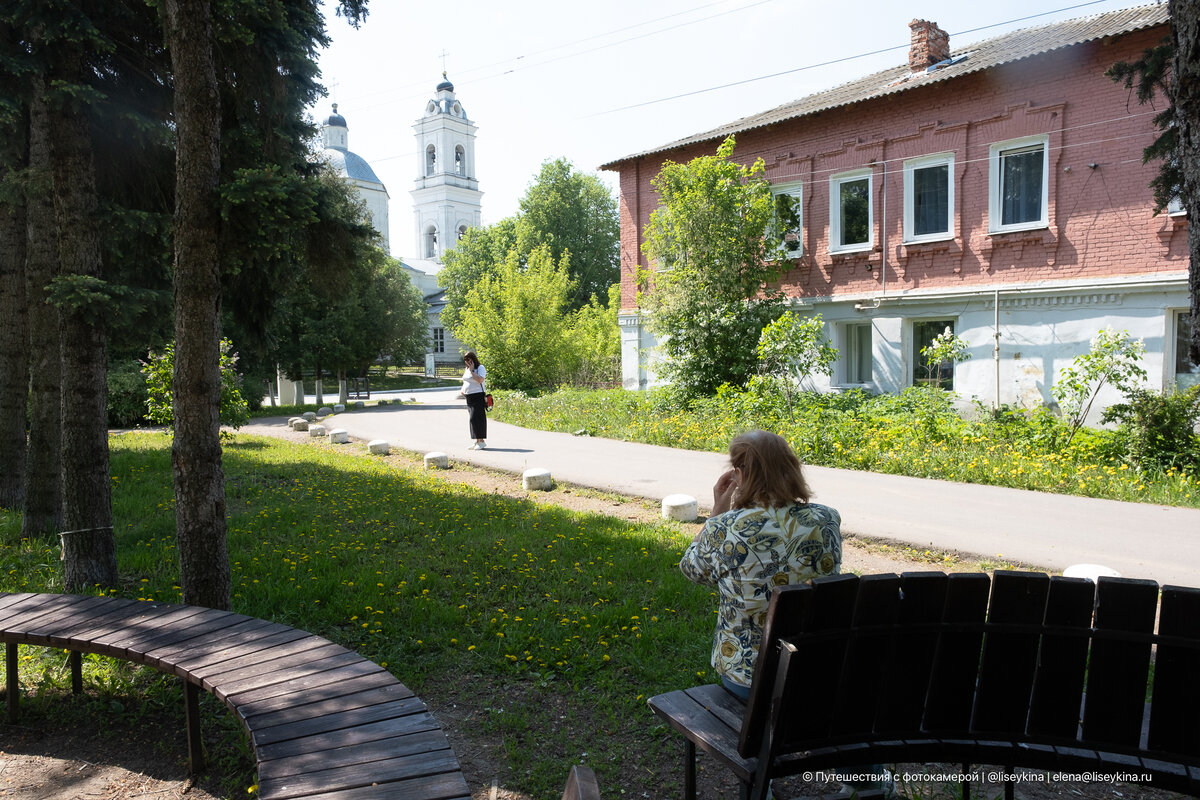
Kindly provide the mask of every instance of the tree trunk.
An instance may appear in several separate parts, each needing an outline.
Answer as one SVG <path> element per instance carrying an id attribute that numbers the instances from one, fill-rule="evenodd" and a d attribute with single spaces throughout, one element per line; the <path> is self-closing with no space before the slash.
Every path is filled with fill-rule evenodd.
<path id="1" fill-rule="evenodd" d="M 221 286 L 217 243 L 220 223 L 217 194 L 220 164 L 220 114 L 213 51 L 212 9 L 210 0 L 165 0 L 162 6 L 175 83 L 175 118 L 177 137 L 175 230 L 175 360 L 173 381 L 175 433 L 172 451 L 181 585 L 185 603 L 221 609 L 231 607 L 231 581 L 226 535 L 226 510 L 219 434 Z"/>
<path id="2" fill-rule="evenodd" d="M 25 221 L 26 207 L 22 198 L 8 202 L 0 201 L 0 463 L 5 467 L 0 473 L 0 508 L 18 509 L 23 505 L 23 485 L 27 454 L 28 340 L 25 289 Z M 0 182 L 5 181 L 26 165 L 24 120 L 18 120 L 0 139 Z"/>
<path id="3" fill-rule="evenodd" d="M 1171 0 L 1169 6 L 1174 53 L 1173 76 L 1170 85 L 1174 93 L 1175 118 L 1179 147 L 1178 157 L 1182 167 L 1188 216 L 1190 315 L 1191 327 L 1190 358 L 1193 364 L 1200 364 L 1200 0 Z"/>
<path id="4" fill-rule="evenodd" d="M 105 530 L 112 537 L 111 499 L 106 410 L 106 328 L 100 312 L 85 306 L 60 308 L 62 367 L 62 429 L 63 525 L 69 530 Z M 98 200 L 88 118 L 78 97 L 62 91 L 51 105 L 50 147 L 61 272 L 64 279 L 101 277 L 100 241 L 97 220 Z M 87 584 L 115 585 L 118 576 L 112 548 L 95 548 L 78 555 L 99 560 L 66 565 L 67 575 L 87 576 Z M 62 44 L 54 64 L 61 72 L 53 76 L 69 86 L 82 84 L 83 52 L 79 44 Z M 66 584 L 69 590 L 82 588 L 82 583 Z"/>
<path id="5" fill-rule="evenodd" d="M 25 511 L 22 523 L 22 536 L 29 538 L 58 531 L 62 524 L 61 446 L 61 373 L 62 369 L 58 309 L 46 301 L 46 288 L 58 270 L 57 231 L 53 200 L 49 148 L 49 121 L 44 78 L 34 78 L 34 90 L 31 104 L 29 172 L 27 182 L 27 239 L 26 294 L 28 301 L 30 396 L 29 446 L 25 480 Z"/>

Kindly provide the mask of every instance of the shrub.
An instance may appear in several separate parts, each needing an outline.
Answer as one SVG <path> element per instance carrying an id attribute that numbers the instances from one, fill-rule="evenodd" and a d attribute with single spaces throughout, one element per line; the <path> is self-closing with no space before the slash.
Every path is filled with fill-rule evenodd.
<path id="1" fill-rule="evenodd" d="M 173 343 L 167 345 L 162 353 L 151 353 L 141 367 L 146 379 L 148 419 L 159 424 L 173 426 L 173 394 L 172 390 L 174 349 Z M 237 354 L 232 352 L 232 342 L 223 338 L 220 345 L 220 363 L 222 380 L 219 418 L 222 424 L 238 428 L 249 421 L 249 410 L 241 392 L 241 376 L 236 372 Z"/>
<path id="2" fill-rule="evenodd" d="M 1144 471 L 1164 471 L 1171 468 L 1186 472 L 1196 470 L 1200 463 L 1200 438 L 1194 430 L 1200 415 L 1200 384 L 1183 391 L 1177 390 L 1159 393 L 1138 389 L 1130 391 L 1127 402 L 1114 405 L 1105 410 L 1102 416 L 1103 422 L 1119 422 L 1118 439 L 1124 446 L 1126 460 L 1131 466 Z"/>
<path id="3" fill-rule="evenodd" d="M 126 428 L 144 424 L 146 420 L 148 394 L 145 380 L 142 374 L 140 361 L 132 360 L 110 364 L 107 373 L 107 420 L 110 427 Z"/>

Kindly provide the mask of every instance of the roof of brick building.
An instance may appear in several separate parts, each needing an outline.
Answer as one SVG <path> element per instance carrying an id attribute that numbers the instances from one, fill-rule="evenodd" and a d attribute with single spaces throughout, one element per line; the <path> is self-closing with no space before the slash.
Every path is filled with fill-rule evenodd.
<path id="1" fill-rule="evenodd" d="M 720 141 L 731 135 L 948 80 L 1079 44 L 1166 24 L 1169 20 L 1167 2 L 1162 2 L 1018 30 L 952 51 L 950 58 L 923 70 L 913 72 L 906 63 L 779 106 L 764 112 L 738 119 L 725 125 L 606 163 L 600 169 L 610 169 L 625 161 L 709 141 Z"/>

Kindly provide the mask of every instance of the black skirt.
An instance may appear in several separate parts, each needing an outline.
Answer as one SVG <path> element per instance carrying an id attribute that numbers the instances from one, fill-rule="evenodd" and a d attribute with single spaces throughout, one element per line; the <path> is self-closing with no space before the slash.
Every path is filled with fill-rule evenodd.
<path id="1" fill-rule="evenodd" d="M 487 420 L 485 394 L 481 392 L 465 394 L 469 414 L 470 436 L 477 440 L 487 439 Z"/>

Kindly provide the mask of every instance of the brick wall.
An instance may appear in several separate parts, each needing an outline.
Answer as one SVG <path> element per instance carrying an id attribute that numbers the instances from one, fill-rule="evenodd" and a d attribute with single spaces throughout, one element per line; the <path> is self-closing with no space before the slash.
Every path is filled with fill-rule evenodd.
<path id="1" fill-rule="evenodd" d="M 1148 185 L 1157 166 L 1142 164 L 1141 151 L 1154 138 L 1153 107 L 1139 106 L 1130 93 L 1103 74 L 1116 61 L 1135 58 L 1164 37 L 1162 28 L 1064 49 L 1000 67 L 740 134 L 733 159 L 742 164 L 763 157 L 771 183 L 803 181 L 804 257 L 793 262 L 781 281 L 788 294 L 801 297 L 874 294 L 882 291 L 963 288 L 1060 280 L 1152 275 L 1187 268 L 1186 221 L 1152 213 L 1153 197 Z M 1034 135 L 1048 136 L 1048 228 L 1017 233 L 989 234 L 989 150 L 992 143 Z M 904 160 L 948 152 L 954 157 L 953 239 L 925 244 L 903 243 Z M 622 308 L 636 308 L 634 269 L 647 263 L 641 252 L 642 230 L 659 201 L 650 183 L 664 160 L 682 161 L 716 152 L 717 141 L 668 153 L 620 163 Z M 829 254 L 830 176 L 839 172 L 870 167 L 873 180 L 874 250 L 841 256 Z"/>

